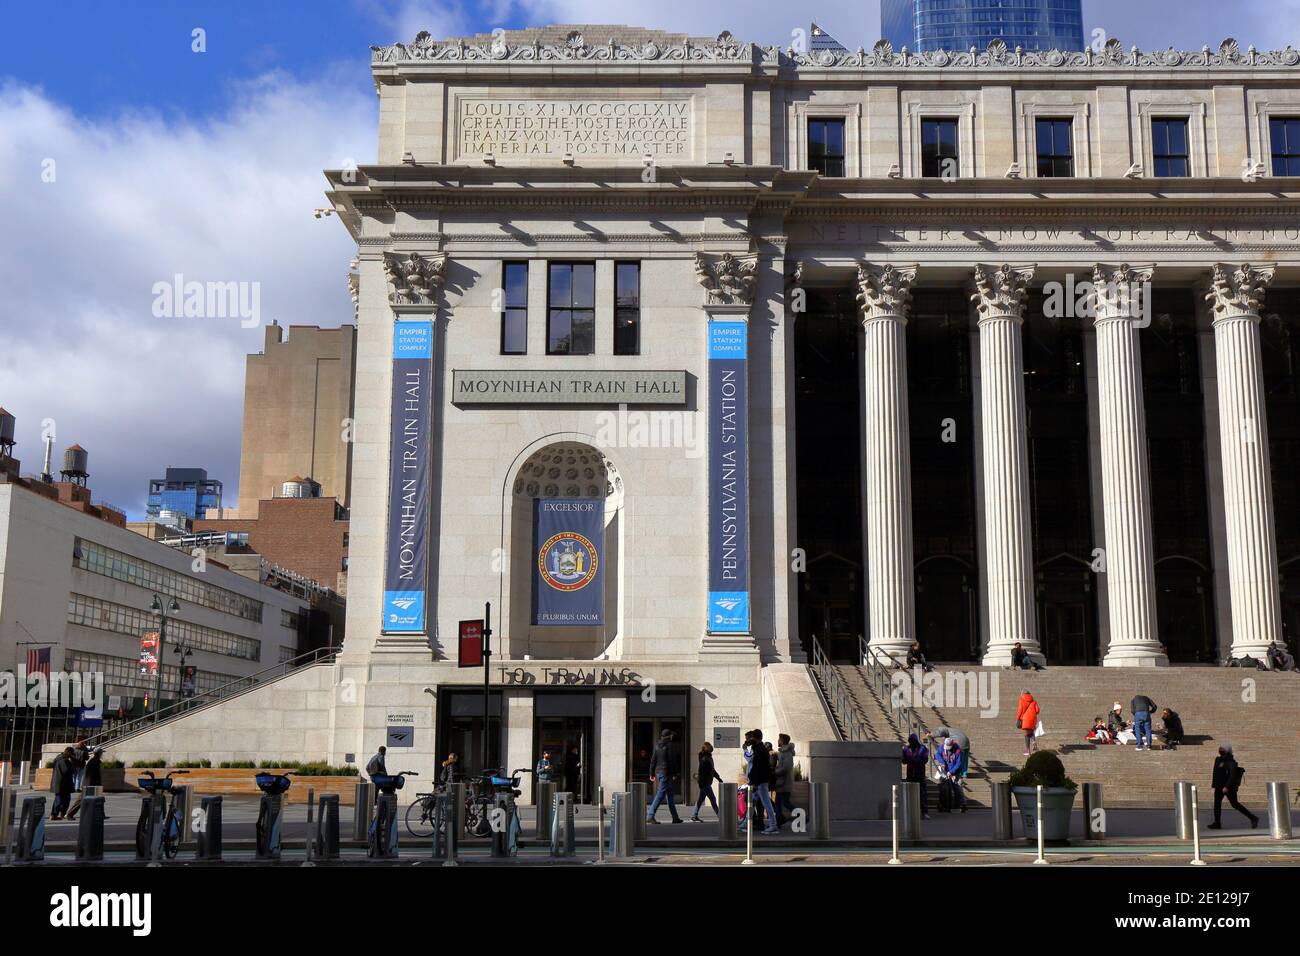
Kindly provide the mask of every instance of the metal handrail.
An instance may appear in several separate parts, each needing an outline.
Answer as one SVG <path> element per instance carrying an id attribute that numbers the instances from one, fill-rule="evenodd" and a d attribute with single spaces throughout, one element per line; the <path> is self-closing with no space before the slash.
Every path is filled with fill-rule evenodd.
<path id="1" fill-rule="evenodd" d="M 844 729 L 836 728 L 842 739 L 852 741 L 873 740 L 870 730 L 860 716 L 850 693 L 814 635 L 811 640 L 813 661 L 810 666 L 815 672 L 824 701 Z"/>
<path id="2" fill-rule="evenodd" d="M 98 735 L 86 739 L 87 747 L 106 746 L 110 743 L 145 731 L 175 717 L 191 713 L 244 694 L 310 664 L 325 663 L 332 659 L 336 652 L 335 647 L 318 648 L 241 678 L 236 679 L 204 693 L 172 704 L 146 716 L 119 725 Z M 283 672 L 272 679 L 262 677 L 276 671 Z"/>
<path id="3" fill-rule="evenodd" d="M 914 733 L 923 740 L 928 732 L 926 724 L 912 707 L 897 700 L 893 692 L 891 671 L 902 666 L 897 659 L 881 648 L 872 646 L 859 634 L 859 648 L 862 665 L 868 672 L 870 683 L 882 705 L 892 717 L 900 739 L 905 741 L 909 735 Z"/>

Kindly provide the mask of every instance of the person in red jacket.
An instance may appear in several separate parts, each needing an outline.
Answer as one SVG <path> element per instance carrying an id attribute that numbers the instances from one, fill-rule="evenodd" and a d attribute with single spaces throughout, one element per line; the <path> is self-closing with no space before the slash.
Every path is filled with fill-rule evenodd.
<path id="1" fill-rule="evenodd" d="M 1024 733 L 1026 750 L 1023 754 L 1028 755 L 1037 748 L 1035 732 L 1040 719 L 1040 706 L 1029 691 L 1025 690 L 1020 697 L 1016 715 L 1016 726 Z"/>

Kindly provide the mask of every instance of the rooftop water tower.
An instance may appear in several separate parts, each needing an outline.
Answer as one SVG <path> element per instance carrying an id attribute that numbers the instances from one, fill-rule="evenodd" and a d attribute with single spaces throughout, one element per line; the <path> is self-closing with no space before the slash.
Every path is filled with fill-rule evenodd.
<path id="1" fill-rule="evenodd" d="M 78 444 L 74 444 L 65 450 L 63 458 L 63 466 L 61 470 L 61 480 L 85 487 L 88 479 L 88 452 Z"/>
<path id="2" fill-rule="evenodd" d="M 16 444 L 15 437 L 16 420 L 13 415 L 7 412 L 4 408 L 0 407 L 0 457 L 12 457 L 12 448 Z"/>

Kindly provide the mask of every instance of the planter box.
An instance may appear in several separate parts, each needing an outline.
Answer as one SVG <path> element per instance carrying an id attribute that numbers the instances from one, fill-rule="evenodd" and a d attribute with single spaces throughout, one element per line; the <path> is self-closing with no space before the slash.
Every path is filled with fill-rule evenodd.
<path id="1" fill-rule="evenodd" d="M 1068 845 L 1073 803 L 1078 791 L 1067 788 L 1045 787 L 1043 791 L 1043 837 L 1046 845 Z M 1037 842 L 1037 789 L 1032 787 L 1017 787 L 1012 790 L 1021 815 L 1022 824 L 1026 839 L 1032 842 Z"/>
<path id="2" fill-rule="evenodd" d="M 195 768 L 174 778 L 177 784 L 190 786 L 196 795 L 260 795 L 254 780 L 254 774 L 264 771 L 253 769 Z M 352 805 L 355 798 L 355 785 L 361 778 L 355 775 L 345 776 L 325 776 L 293 777 L 291 786 L 284 796 L 287 803 L 306 803 L 308 788 L 314 789 L 316 798 L 323 794 L 338 794 L 342 805 Z M 144 775 L 145 768 L 128 768 L 103 769 L 103 785 L 106 793 L 141 792 L 136 785 L 137 779 Z M 35 775 L 34 790 L 49 792 L 53 769 L 40 768 Z M 152 768 L 155 774 L 161 777 L 174 768 Z M 283 770 L 271 768 L 264 772 L 283 773 Z"/>

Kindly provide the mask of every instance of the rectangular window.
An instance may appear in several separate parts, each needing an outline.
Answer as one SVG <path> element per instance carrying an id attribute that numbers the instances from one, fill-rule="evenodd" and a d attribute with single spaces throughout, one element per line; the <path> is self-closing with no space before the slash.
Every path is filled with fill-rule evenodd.
<path id="1" fill-rule="evenodd" d="M 957 179 L 959 171 L 958 134 L 958 121 L 954 119 L 923 120 L 921 122 L 921 159 L 922 167 L 921 176 L 929 178 Z"/>
<path id="2" fill-rule="evenodd" d="M 614 355 L 640 355 L 639 333 L 640 329 L 640 262 L 620 262 L 615 265 Z"/>
<path id="3" fill-rule="evenodd" d="M 501 341 L 501 353 L 507 355 L 521 355 L 527 353 L 527 322 L 528 262 L 504 262 L 503 267 L 503 307 Z"/>
<path id="4" fill-rule="evenodd" d="M 1152 120 L 1152 152 L 1154 168 L 1153 174 L 1158 177 L 1186 177 L 1191 176 L 1188 141 L 1188 126 L 1186 118 L 1157 118 Z"/>
<path id="5" fill-rule="evenodd" d="M 1037 119 L 1036 124 L 1037 176 L 1044 177 L 1068 178 L 1074 175 L 1072 148 L 1072 119 Z"/>
<path id="6" fill-rule="evenodd" d="M 1272 156 L 1272 173 L 1276 176 L 1300 176 L 1300 117 L 1276 117 L 1270 119 L 1270 137 Z"/>
<path id="7" fill-rule="evenodd" d="M 840 177 L 845 176 L 845 152 L 844 119 L 808 119 L 808 145 L 809 167 L 825 176 Z"/>
<path id="8" fill-rule="evenodd" d="M 586 355 L 594 353 L 594 278 L 595 268 L 593 263 L 550 263 L 548 273 L 548 302 L 547 353 L 554 355 Z"/>

